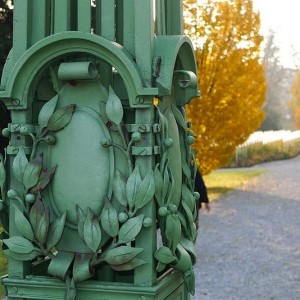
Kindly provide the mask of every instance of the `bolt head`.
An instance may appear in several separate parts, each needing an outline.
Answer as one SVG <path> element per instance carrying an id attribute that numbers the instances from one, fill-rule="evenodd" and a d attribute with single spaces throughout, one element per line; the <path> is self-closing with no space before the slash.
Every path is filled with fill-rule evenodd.
<path id="1" fill-rule="evenodd" d="M 2 131 L 2 136 L 7 137 L 11 136 L 10 135 L 10 132 L 8 128 L 4 128 Z"/>
<path id="2" fill-rule="evenodd" d="M 18 195 L 16 191 L 12 189 L 10 189 L 7 193 L 8 198 L 11 199 L 15 199 Z"/>
<path id="3" fill-rule="evenodd" d="M 111 141 L 109 139 L 105 138 L 101 140 L 101 145 L 106 148 L 109 148 L 107 147 L 111 146 Z"/>
<path id="4" fill-rule="evenodd" d="M 124 223 L 128 220 L 128 216 L 125 212 L 121 212 L 120 214 L 119 212 L 118 218 L 120 223 Z"/>
<path id="5" fill-rule="evenodd" d="M 164 145 L 169 148 L 170 147 L 173 145 L 173 139 L 171 138 L 166 138 L 164 141 Z"/>
<path id="6" fill-rule="evenodd" d="M 47 143 L 47 144 L 52 145 L 54 145 L 56 142 L 56 137 L 52 135 L 48 135 L 48 137 L 47 135 L 45 139 Z"/>
<path id="7" fill-rule="evenodd" d="M 200 198 L 200 194 L 198 192 L 194 192 L 194 196 L 195 200 L 199 200 Z"/>
<path id="8" fill-rule="evenodd" d="M 167 207 L 160 207 L 158 211 L 159 216 L 164 217 L 168 214 L 168 210 Z"/>
<path id="9" fill-rule="evenodd" d="M 177 206 L 173 204 L 172 203 L 169 207 L 170 212 L 172 213 L 176 213 L 177 211 Z"/>
<path id="10" fill-rule="evenodd" d="M 137 142 L 141 141 L 142 140 L 142 136 L 141 133 L 136 131 L 137 132 L 133 132 L 132 135 L 132 141 Z"/>
<path id="11" fill-rule="evenodd" d="M 152 218 L 148 217 L 147 217 L 146 218 L 145 217 L 143 221 L 143 225 L 145 228 L 149 228 L 152 227 L 153 223 L 153 222 Z"/>
<path id="12" fill-rule="evenodd" d="M 27 203 L 31 203 L 35 202 L 36 198 L 36 196 L 34 194 L 30 193 L 25 195 L 25 200 Z"/>
<path id="13" fill-rule="evenodd" d="M 21 126 L 20 129 L 20 133 L 23 135 L 29 135 L 30 133 L 29 129 L 25 126 Z"/>
<path id="14" fill-rule="evenodd" d="M 192 136 L 188 136 L 186 139 L 187 143 L 190 145 L 194 143 L 195 142 L 195 138 Z"/>

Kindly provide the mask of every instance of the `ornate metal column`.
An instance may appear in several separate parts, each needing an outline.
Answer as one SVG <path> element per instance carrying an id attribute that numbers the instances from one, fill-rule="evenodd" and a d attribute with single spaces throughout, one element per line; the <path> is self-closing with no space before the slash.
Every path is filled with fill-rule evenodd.
<path id="1" fill-rule="evenodd" d="M 191 40 L 182 34 L 182 4 L 180 0 L 117 0 L 97 0 L 91 4 L 91 0 L 15 0 L 13 48 L 6 63 L 0 86 L 0 96 L 11 114 L 11 122 L 2 134 L 9 138 L 9 145 L 0 162 L 0 179 L 1 189 L 0 216 L 4 231 L 1 236 L 4 250 L 9 258 L 8 274 L 3 280 L 9 299 L 129 299 L 189 299 L 189 294 L 194 292 L 194 279 L 193 266 L 195 262 L 194 243 L 196 232 L 194 221 L 196 215 L 195 204 L 198 195 L 193 190 L 195 163 L 191 148 L 194 138 L 185 117 L 184 105 L 198 94 L 195 62 Z"/>

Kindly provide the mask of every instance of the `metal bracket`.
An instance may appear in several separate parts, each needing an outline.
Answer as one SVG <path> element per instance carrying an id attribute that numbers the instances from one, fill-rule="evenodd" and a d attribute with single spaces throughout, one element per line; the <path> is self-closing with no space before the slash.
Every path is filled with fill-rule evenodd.
<path id="1" fill-rule="evenodd" d="M 151 132 L 151 125 L 149 124 L 126 124 L 127 133 L 128 132 L 137 132 L 144 133 Z"/>
<path id="2" fill-rule="evenodd" d="M 37 132 L 37 127 L 31 124 L 24 124 L 14 123 L 10 123 L 9 125 L 8 123 L 8 128 L 11 133 L 18 133 L 20 132 L 20 128 L 22 127 L 26 127 L 30 132 L 35 133 Z"/>
<path id="3" fill-rule="evenodd" d="M 159 124 L 154 124 L 153 127 L 153 132 L 155 133 L 159 133 L 161 130 L 161 125 Z"/>
<path id="4" fill-rule="evenodd" d="M 5 149 L 7 149 L 7 154 L 12 155 L 17 155 L 18 152 L 20 147 L 16 146 L 9 146 Z M 32 151 L 32 147 L 23 147 L 24 151 L 26 155 L 30 155 Z"/>
<path id="5" fill-rule="evenodd" d="M 147 133 L 151 132 L 156 133 L 160 132 L 161 128 L 160 124 L 153 124 L 155 125 L 147 124 L 127 124 L 125 125 L 127 132 L 134 132 Z"/>
<path id="6" fill-rule="evenodd" d="M 155 154 L 159 154 L 160 152 L 160 148 L 159 146 L 149 147 L 143 147 L 133 146 L 131 150 L 131 154 L 135 156 L 149 156 Z"/>

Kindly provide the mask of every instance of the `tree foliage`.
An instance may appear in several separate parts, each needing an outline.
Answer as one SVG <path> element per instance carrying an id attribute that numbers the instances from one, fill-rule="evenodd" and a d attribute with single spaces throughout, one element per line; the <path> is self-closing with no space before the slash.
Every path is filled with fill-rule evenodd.
<path id="1" fill-rule="evenodd" d="M 259 34 L 260 22 L 259 14 L 253 11 L 252 0 L 232 0 L 228 1 L 214 0 L 206 0 L 202 5 L 193 0 L 186 0 L 184 4 L 185 12 L 185 33 L 189 34 L 194 42 L 197 62 L 199 86 L 201 94 L 200 98 L 194 99 L 187 109 L 188 115 L 192 122 L 192 128 L 195 132 L 196 139 L 197 157 L 201 171 L 205 174 L 225 164 L 230 160 L 237 145 L 245 141 L 250 134 L 259 127 L 264 117 L 261 107 L 265 100 L 266 86 L 264 68 L 260 60 L 260 45 L 263 37 Z"/>
<path id="2" fill-rule="evenodd" d="M 286 102 L 287 98 L 287 79 L 291 76 L 288 76 L 288 70 L 284 68 L 280 62 L 279 52 L 279 48 L 275 42 L 275 33 L 271 30 L 267 36 L 265 40 L 264 55 L 263 60 L 265 68 L 266 79 L 267 83 L 267 93 L 266 102 L 264 106 L 264 110 L 266 117 L 261 125 L 260 129 L 265 131 L 268 130 L 277 130 L 282 129 L 285 125 L 285 117 L 289 112 L 287 108 Z"/>
<path id="3" fill-rule="evenodd" d="M 1 0 L 0 3 L 0 76 L 1 78 L 2 71 L 8 54 L 12 46 L 12 39 L 13 17 L 13 13 L 11 5 L 11 1 L 7 1 Z"/>
<path id="4" fill-rule="evenodd" d="M 300 71 L 298 71 L 294 79 L 293 83 L 291 87 L 291 99 L 290 104 L 292 112 L 293 123 L 293 127 L 296 129 L 300 129 Z"/>

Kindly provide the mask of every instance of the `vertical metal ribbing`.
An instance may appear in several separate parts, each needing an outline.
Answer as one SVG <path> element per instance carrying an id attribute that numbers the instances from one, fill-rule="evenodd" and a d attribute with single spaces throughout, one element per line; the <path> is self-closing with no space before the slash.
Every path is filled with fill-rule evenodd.
<path id="1" fill-rule="evenodd" d="M 153 1 L 145 0 L 134 1 L 135 14 L 134 16 L 135 24 L 134 41 L 136 62 L 146 85 L 151 87 L 152 71 L 152 66 L 154 42 L 154 5 Z M 142 286 L 152 286 L 156 282 L 155 263 L 153 254 L 156 249 L 156 229 L 154 225 L 153 228 L 143 229 L 136 240 L 136 246 L 144 249 L 140 256 L 140 257 L 148 263 L 140 267 L 135 270 L 134 284 Z M 153 107 L 145 109 L 136 109 L 135 124 L 144 123 L 153 124 L 154 120 Z M 142 178 L 146 175 L 145 173 L 153 168 L 153 156 L 137 156 L 135 162 L 140 167 Z M 155 218 L 155 204 L 152 202 L 143 208 L 143 212 L 146 217 L 150 217 L 154 222 Z M 153 147 L 154 142 L 152 133 L 146 133 L 144 139 L 139 146 Z M 141 100 L 150 101 L 147 96 L 143 96 Z"/>
<path id="2" fill-rule="evenodd" d="M 116 3 L 116 7 L 115 11 L 116 15 L 116 24 L 115 28 L 116 34 L 116 39 L 115 39 L 119 44 L 123 45 L 123 40 L 124 34 L 123 29 L 124 31 L 124 5 L 126 2 L 126 0 L 118 0 Z"/>
<path id="3" fill-rule="evenodd" d="M 97 0 L 96 3 L 96 34 L 97 34 L 109 40 L 114 41 L 115 39 L 115 24 L 116 20 L 115 11 L 115 0 Z"/>
<path id="4" fill-rule="evenodd" d="M 116 20 L 115 5 L 115 0 L 96 0 L 96 34 L 102 36 L 102 37 L 115 42 L 115 34 L 116 34 L 115 30 L 116 26 L 115 24 Z M 107 88 L 111 85 L 113 80 L 112 77 L 112 66 L 105 62 L 101 62 L 100 65 L 101 82 Z"/>
<path id="5" fill-rule="evenodd" d="M 32 17 L 31 21 L 32 23 L 31 27 L 32 29 L 31 36 L 30 45 L 32 45 L 43 38 L 49 35 L 49 21 L 50 13 L 49 11 L 50 7 L 50 2 L 47 0 L 32 0 Z"/>
<path id="6" fill-rule="evenodd" d="M 147 86 L 151 86 L 152 69 L 152 65 L 154 42 L 154 8 L 153 1 L 145 0 L 135 1 L 135 53 L 136 61 Z"/>
<path id="7" fill-rule="evenodd" d="M 143 248 L 143 252 L 140 254 L 140 258 L 148 262 L 135 270 L 134 284 L 138 286 L 153 286 L 156 282 L 157 278 L 156 277 L 155 266 L 156 262 L 153 255 L 157 247 L 157 243 L 156 226 L 152 226 L 151 228 L 142 229 L 140 233 L 136 239 L 136 247 Z M 139 109 L 136 110 L 135 121 L 136 124 L 154 124 L 154 111 L 153 106 L 149 108 Z M 141 172 L 142 177 L 144 178 L 147 172 L 153 169 L 154 161 L 154 156 L 153 155 L 149 156 L 137 156 L 135 160 L 135 164 L 138 165 Z M 156 219 L 155 204 L 153 200 L 144 207 L 142 213 L 147 217 L 152 219 L 154 225 Z M 138 146 L 152 147 L 153 150 L 154 142 L 153 132 L 144 133 L 144 137 Z"/>
<path id="8" fill-rule="evenodd" d="M 52 0 L 52 5 L 53 5 L 52 9 L 53 19 L 53 33 L 57 33 L 70 30 L 71 28 L 71 18 L 70 13 L 71 9 L 70 0 Z"/>
<path id="9" fill-rule="evenodd" d="M 120 24 L 121 29 L 122 27 L 123 33 L 123 45 L 126 49 L 128 51 L 132 54 L 133 57 L 135 57 L 135 34 L 136 30 L 135 25 L 135 15 L 136 11 L 135 6 L 136 1 L 134 0 L 125 0 L 123 6 L 123 24 Z"/>
<path id="10" fill-rule="evenodd" d="M 182 35 L 183 33 L 183 1 L 181 0 L 163 0 L 165 1 L 165 5 L 166 25 L 166 34 L 171 35 Z"/>
<path id="11" fill-rule="evenodd" d="M 91 1 L 89 0 L 78 0 L 77 7 L 77 29 L 78 31 L 87 32 L 91 33 Z"/>
<path id="12" fill-rule="evenodd" d="M 30 45 L 31 29 L 31 12 L 32 0 L 15 0 L 14 16 L 13 27 L 13 53 L 14 61 L 17 61 L 22 54 L 28 49 Z"/>
<path id="13" fill-rule="evenodd" d="M 164 35 L 166 34 L 166 30 L 165 13 L 165 0 L 154 0 L 156 1 L 155 10 L 156 11 L 155 16 L 155 30 L 157 35 Z"/>

